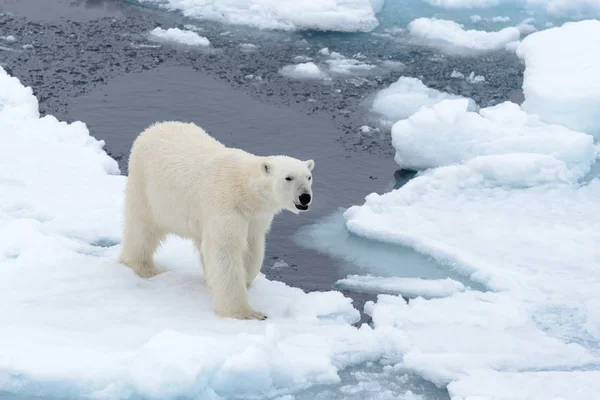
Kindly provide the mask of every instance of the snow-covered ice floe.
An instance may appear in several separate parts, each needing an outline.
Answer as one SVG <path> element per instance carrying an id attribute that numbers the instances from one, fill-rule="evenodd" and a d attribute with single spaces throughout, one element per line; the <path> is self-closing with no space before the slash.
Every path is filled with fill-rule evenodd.
<path id="1" fill-rule="evenodd" d="M 497 31 L 466 30 L 459 24 L 453 21 L 431 18 L 419 18 L 409 23 L 408 30 L 413 37 L 428 45 L 439 48 L 445 51 L 463 53 L 477 53 L 505 49 L 507 45 L 519 40 L 522 32 L 516 27 L 510 27 Z"/>
<path id="2" fill-rule="evenodd" d="M 399 189 L 382 195 L 370 194 L 362 206 L 353 206 L 344 213 L 349 232 L 374 240 L 408 246 L 485 285 L 491 292 L 467 291 L 436 299 L 415 298 L 408 304 L 399 296 L 379 295 L 376 302 L 367 303 L 364 310 L 372 316 L 375 329 L 399 329 L 404 368 L 448 389 L 453 399 L 596 399 L 600 369 L 600 215 L 600 178 L 584 179 L 598 155 L 591 134 L 600 127 L 600 120 L 592 118 L 585 102 L 593 102 L 598 79 L 592 77 L 598 66 L 598 50 L 580 42 L 594 43 L 597 22 L 581 22 L 530 35 L 519 52 L 526 62 L 525 81 L 526 111 L 535 104 L 542 117 L 530 114 L 510 102 L 477 111 L 468 111 L 467 100 L 445 100 L 395 124 L 393 131 L 396 160 L 405 167 L 428 168 Z M 567 127 L 549 123 L 556 97 L 578 117 L 564 119 Z M 574 130 L 577 118 L 588 126 L 587 133 Z M 541 76 L 550 90 L 545 92 Z"/>
<path id="3" fill-rule="evenodd" d="M 158 27 L 150 31 L 150 37 L 154 39 L 182 44 L 192 46 L 201 46 L 206 47 L 210 45 L 210 41 L 206 38 L 193 31 L 176 28 L 171 28 L 165 29 Z"/>
<path id="4" fill-rule="evenodd" d="M 492 167 L 502 160 L 497 157 L 487 165 L 484 158 L 480 158 L 477 165 L 481 173 L 487 174 L 488 179 L 504 171 L 511 177 L 510 169 L 524 168 L 527 163 L 532 168 L 540 168 L 540 172 L 551 174 L 548 178 L 571 181 L 582 178 L 590 169 L 596 158 L 596 150 L 592 136 L 557 125 L 545 124 L 539 117 L 523 112 L 517 104 L 507 102 L 475 112 L 471 101 L 467 99 L 442 100 L 430 108 L 422 108 L 407 119 L 399 121 L 392 126 L 392 143 L 396 150 L 395 161 L 402 167 L 414 169 L 424 169 L 460 163 L 473 159 L 478 156 L 507 155 L 506 162 L 497 170 Z M 529 181 L 527 176 L 514 176 L 515 180 Z"/>
<path id="5" fill-rule="evenodd" d="M 517 54 L 526 64 L 523 89 L 525 95 L 524 110 L 537 114 L 547 121 L 559 124 L 600 137 L 600 81 L 598 74 L 600 67 L 600 20 L 589 20 L 576 23 L 567 23 L 562 27 L 549 29 L 530 36 L 523 40 L 517 50 Z"/>
<path id="6" fill-rule="evenodd" d="M 155 4 L 167 9 L 182 12 L 185 16 L 200 19 L 209 20 L 238 25 L 244 25 L 261 29 L 294 30 L 315 30 L 352 32 L 357 31 L 368 32 L 379 25 L 376 15 L 382 8 L 384 0 L 281 0 L 277 1 L 267 0 L 138 0 L 139 2 Z"/>
<path id="7" fill-rule="evenodd" d="M 379 359 L 388 341 L 369 326 L 353 327 L 360 317 L 350 300 L 337 291 L 310 293 L 259 277 L 249 292 L 250 303 L 270 316 L 268 322 L 246 321 L 219 318 L 214 314 L 203 282 L 202 269 L 190 243 L 172 237 L 157 255 L 157 263 L 171 271 L 145 281 L 117 262 L 122 216 L 121 204 L 126 177 L 119 175 L 118 164 L 103 151 L 103 142 L 92 138 L 83 122 L 68 124 L 50 116 L 40 117 L 37 101 L 29 89 L 0 69 L 0 271 L 0 393 L 14 393 L 27 398 L 34 397 L 114 399 L 119 398 L 171 399 L 178 398 L 273 398 L 316 385 L 339 384 L 341 368 Z"/>
<path id="8" fill-rule="evenodd" d="M 394 294 L 409 297 L 423 297 L 428 298 L 448 296 L 455 293 L 464 291 L 465 287 L 462 283 L 448 278 L 444 279 L 427 279 L 415 278 L 383 277 L 354 275 L 350 275 L 345 278 L 339 280 L 334 284 L 338 289 L 357 291 L 355 292 L 376 293 Z"/>

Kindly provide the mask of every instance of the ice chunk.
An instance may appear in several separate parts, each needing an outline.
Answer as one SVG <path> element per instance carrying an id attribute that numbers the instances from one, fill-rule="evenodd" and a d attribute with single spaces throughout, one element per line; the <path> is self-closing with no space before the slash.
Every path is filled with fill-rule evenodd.
<path id="1" fill-rule="evenodd" d="M 511 18 L 507 16 L 494 16 L 496 17 L 492 17 L 491 21 L 494 22 L 510 22 Z"/>
<path id="2" fill-rule="evenodd" d="M 158 27 L 150 31 L 150 36 L 156 39 L 178 43 L 186 45 L 195 46 L 203 46 L 205 47 L 210 45 L 210 41 L 205 37 L 201 36 L 195 32 L 187 30 L 182 30 L 178 28 L 171 28 L 165 29 Z"/>
<path id="3" fill-rule="evenodd" d="M 118 399 L 123 397 L 143 399 L 277 397 L 318 385 L 339 385 L 341 368 L 378 360 L 386 350 L 379 333 L 367 326 L 356 328 L 350 325 L 360 318 L 350 299 L 335 291 L 309 293 L 259 276 L 248 293 L 250 303 L 270 316 L 267 322 L 240 321 L 216 316 L 203 281 L 202 268 L 190 242 L 170 237 L 156 256 L 156 263 L 170 271 L 150 280 L 141 279 L 117 261 L 121 233 L 123 192 L 126 177 L 119 175 L 117 163 L 102 150 L 103 142 L 95 140 L 82 122 L 64 123 L 51 116 L 39 117 L 38 104 L 31 91 L 0 68 L 0 300 L 0 393 L 16 393 L 23 397 Z"/>
<path id="4" fill-rule="evenodd" d="M 446 99 L 458 99 L 463 97 L 438 91 L 428 87 L 419 79 L 410 77 L 401 77 L 387 88 L 383 89 L 377 93 L 372 106 L 373 111 L 381 115 L 388 120 L 392 122 L 407 118 L 422 107 L 430 107 Z"/>
<path id="5" fill-rule="evenodd" d="M 466 81 L 473 84 L 478 83 L 485 82 L 485 77 L 480 75 L 475 75 L 474 71 L 473 73 L 472 71 L 469 76 L 466 77 Z"/>
<path id="6" fill-rule="evenodd" d="M 258 47 L 257 45 L 250 43 L 242 43 L 244 44 L 240 44 L 240 48 L 245 51 L 253 51 L 257 49 Z"/>
<path id="7" fill-rule="evenodd" d="M 451 383 L 448 388 L 451 398 L 455 400 L 464 400 L 475 398 L 498 400 L 547 400 L 551 399 L 570 400 L 594 399 L 600 391 L 600 371 L 554 371 L 532 372 L 506 372 L 502 373 L 489 371 L 482 371 Z"/>
<path id="8" fill-rule="evenodd" d="M 16 37 L 13 35 L 8 35 L 6 36 L 0 36 L 0 40 L 3 40 L 7 42 L 14 42 L 16 41 Z"/>
<path id="9" fill-rule="evenodd" d="M 475 112 L 469 111 L 471 106 L 468 99 L 443 100 L 430 108 L 423 108 L 407 119 L 397 122 L 392 128 L 392 142 L 396 150 L 395 161 L 404 168 L 423 169 L 460 163 L 477 156 L 488 155 L 500 155 L 514 153 L 530 153 L 532 157 L 520 156 L 523 161 L 532 162 L 531 167 L 549 168 L 557 173 L 556 178 L 560 180 L 574 180 L 582 178 L 590 169 L 595 160 L 596 150 L 591 136 L 556 125 L 549 125 L 540 121 L 538 117 L 524 112 L 515 103 L 507 102 Z M 535 153 L 547 157 L 533 157 Z"/>
<path id="10" fill-rule="evenodd" d="M 328 64 L 330 72 L 333 74 L 342 75 L 362 75 L 371 73 L 374 70 L 376 70 L 377 66 L 370 64 L 368 64 L 354 58 L 347 58 L 343 55 L 337 52 L 329 52 L 327 48 L 320 50 L 320 54 L 328 56 L 330 58 L 325 62 Z"/>
<path id="11" fill-rule="evenodd" d="M 323 79 L 327 78 L 327 74 L 320 69 L 314 62 L 307 62 L 298 64 L 284 66 L 280 71 L 281 74 L 287 77 L 295 79 Z"/>
<path id="12" fill-rule="evenodd" d="M 283 260 L 279 260 L 275 261 L 272 267 L 273 268 L 285 268 L 289 267 L 289 264 Z"/>
<path id="13" fill-rule="evenodd" d="M 428 298 L 448 296 L 455 293 L 464 291 L 465 287 L 462 283 L 448 278 L 446 279 L 432 280 L 415 278 L 381 277 L 369 276 L 350 275 L 345 278 L 338 280 L 335 284 L 336 287 L 342 289 L 370 293 L 382 293 L 402 295 L 406 297 L 415 297 L 419 296 Z"/>
<path id="14" fill-rule="evenodd" d="M 471 22 L 475 23 L 480 22 L 484 19 L 479 15 L 471 15 L 470 18 Z"/>
<path id="15" fill-rule="evenodd" d="M 462 79 L 464 78 L 464 74 L 459 71 L 455 70 L 453 70 L 450 76 L 452 78 Z"/>
<path id="16" fill-rule="evenodd" d="M 506 28 L 499 31 L 491 32 L 475 30 L 466 30 L 460 25 L 454 21 L 431 18 L 419 18 L 409 23 L 408 28 L 412 36 L 422 41 L 427 44 L 447 51 L 463 53 L 468 52 L 483 52 L 503 49 L 507 43 L 513 42 L 519 40 L 521 33 L 518 28 L 512 27 Z"/>
<path id="17" fill-rule="evenodd" d="M 517 50 L 517 55 L 524 60 L 526 67 L 523 86 L 525 100 L 522 106 L 524 110 L 539 115 L 545 121 L 566 126 L 572 129 L 592 134 L 596 137 L 600 138 L 600 82 L 596 71 L 600 70 L 600 20 L 589 20 L 575 23 L 567 23 L 559 28 L 553 28 L 535 33 L 525 38 Z"/>
<path id="18" fill-rule="evenodd" d="M 152 3 L 171 10 L 181 11 L 185 16 L 205 20 L 212 20 L 229 24 L 249 26 L 262 29 L 295 30 L 315 30 L 348 32 L 359 31 L 368 32 L 379 25 L 375 14 L 380 11 L 384 0 L 333 0 L 329 1 L 315 0 L 281 0 L 277 1 L 267 0 L 138 0 L 142 3 Z"/>

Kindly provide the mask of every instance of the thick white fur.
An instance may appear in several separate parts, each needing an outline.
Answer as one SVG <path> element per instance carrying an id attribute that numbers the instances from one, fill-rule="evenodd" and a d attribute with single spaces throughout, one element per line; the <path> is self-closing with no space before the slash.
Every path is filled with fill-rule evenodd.
<path id="1" fill-rule="evenodd" d="M 314 166 L 314 160 L 302 161 L 286 156 L 259 157 L 239 149 L 227 148 L 194 124 L 178 122 L 161 122 L 148 127 L 134 142 L 129 162 L 129 175 L 126 188 L 124 215 L 124 232 L 121 250 L 120 261 L 131 268 L 142 277 L 150 277 L 160 273 L 153 263 L 153 255 L 167 233 L 193 239 L 200 254 L 205 276 L 217 313 L 223 316 L 244 319 L 265 319 L 264 315 L 250 307 L 247 298 L 247 289 L 259 272 L 263 262 L 265 246 L 265 236 L 269 230 L 273 217 L 283 209 L 298 213 L 299 196 L 304 193 L 311 194 L 311 171 Z"/>

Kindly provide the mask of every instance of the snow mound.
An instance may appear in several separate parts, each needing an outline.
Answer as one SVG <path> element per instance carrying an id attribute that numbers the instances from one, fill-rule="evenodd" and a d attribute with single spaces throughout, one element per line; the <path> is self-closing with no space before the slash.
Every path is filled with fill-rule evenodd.
<path id="1" fill-rule="evenodd" d="M 295 79 L 317 79 L 319 80 L 327 78 L 327 74 L 320 69 L 314 62 L 308 62 L 304 63 L 296 64 L 284 66 L 280 71 L 281 74 L 287 77 Z"/>
<path id="2" fill-rule="evenodd" d="M 567 23 L 561 27 L 535 33 L 525 38 L 517 50 L 517 54 L 526 64 L 523 87 L 525 101 L 522 106 L 524 110 L 537 114 L 548 122 L 564 125 L 572 129 L 588 133 L 600 139 L 600 82 L 596 71 L 600 70 L 600 20 L 589 20 L 575 23 Z"/>
<path id="3" fill-rule="evenodd" d="M 521 33 L 519 29 L 515 27 L 505 28 L 499 31 L 491 32 L 475 30 L 466 30 L 460 25 L 454 21 L 431 18 L 419 18 L 409 23 L 408 28 L 411 35 L 429 45 L 446 51 L 462 53 L 484 52 L 504 49 L 507 44 L 519 40 Z"/>
<path id="4" fill-rule="evenodd" d="M 192 46 L 201 46 L 206 47 L 210 45 L 210 41 L 205 37 L 201 36 L 197 33 L 189 30 L 182 30 L 178 28 L 173 28 L 165 29 L 158 27 L 150 31 L 150 36 L 156 39 Z"/>
<path id="5" fill-rule="evenodd" d="M 464 291 L 465 287 L 462 283 L 448 278 L 446 279 L 432 280 L 416 278 L 382 277 L 351 275 L 343 279 L 338 280 L 334 285 L 339 289 L 370 293 L 383 293 L 401 295 L 408 297 L 417 297 L 419 296 L 428 298 L 448 296 L 455 293 Z"/>
<path id="6" fill-rule="evenodd" d="M 548 125 L 535 116 L 522 111 L 517 104 L 507 102 L 475 112 L 470 111 L 471 105 L 468 99 L 443 100 L 430 108 L 423 108 L 407 119 L 398 122 L 392 126 L 392 143 L 396 150 L 395 160 L 402 167 L 414 169 L 424 169 L 454 164 L 466 161 L 478 156 L 522 154 L 503 159 L 496 156 L 487 168 L 483 165 L 486 158 L 471 166 L 483 174 L 492 173 L 492 162 L 499 162 L 509 176 L 518 169 L 535 173 L 522 177 L 527 186 L 546 176 L 542 171 L 549 173 L 548 180 L 572 181 L 579 179 L 589 172 L 591 165 L 595 162 L 596 150 L 591 136 L 556 125 Z M 503 170 L 498 169 L 495 177 Z"/>
<path id="7" fill-rule="evenodd" d="M 244 25 L 261 29 L 292 30 L 314 30 L 352 32 L 356 31 L 367 32 L 378 26 L 376 15 L 383 5 L 383 0 L 331 0 L 327 1 L 315 0 L 282 0 L 278 1 L 266 0 L 137 0 L 141 3 L 151 3 L 170 10 L 182 12 L 184 16 L 204 20 L 210 20 L 237 25 Z"/>
<path id="8" fill-rule="evenodd" d="M 309 293 L 260 277 L 249 291 L 250 303 L 270 316 L 268 322 L 227 320 L 214 315 L 203 281 L 202 268 L 190 242 L 171 237 L 157 255 L 157 264 L 171 271 L 146 281 L 117 262 L 122 218 L 122 199 L 126 177 L 119 175 L 118 164 L 102 150 L 103 142 L 95 140 L 82 122 L 64 123 L 51 116 L 40 118 L 37 101 L 30 90 L 0 68 L 0 253 L 0 392 L 32 397 L 115 399 L 122 398 L 142 399 L 276 397 L 317 385 L 339 384 L 341 368 L 379 359 L 384 351 L 379 334 L 366 325 L 358 329 L 349 325 L 360 318 L 349 299 L 336 291 Z"/>
<path id="9" fill-rule="evenodd" d="M 407 118 L 417 111 L 422 107 L 430 107 L 446 99 L 457 99 L 462 97 L 438 91 L 428 87 L 420 80 L 416 78 L 406 77 L 401 77 L 387 88 L 380 91 L 376 94 L 372 107 L 373 111 L 381 115 L 388 120 L 392 122 Z"/>

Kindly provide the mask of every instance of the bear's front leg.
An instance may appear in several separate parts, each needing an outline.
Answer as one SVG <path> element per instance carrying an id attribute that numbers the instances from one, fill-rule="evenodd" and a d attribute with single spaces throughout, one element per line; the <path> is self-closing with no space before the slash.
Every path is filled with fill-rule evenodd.
<path id="1" fill-rule="evenodd" d="M 246 272 L 244 266 L 244 257 L 247 247 L 247 241 L 248 223 L 240 217 L 225 217 L 211 223 L 202 239 L 201 244 L 202 257 L 205 264 L 205 278 L 216 308 L 216 312 L 221 316 L 240 319 L 254 319 L 263 320 L 267 318 L 264 314 L 254 310 L 248 303 L 246 281 Z"/>
<path id="2" fill-rule="evenodd" d="M 248 237 L 248 245 L 245 254 L 246 282 L 246 286 L 249 287 L 255 279 L 261 269 L 264 260 L 265 246 L 265 238 L 263 233 L 254 234 L 251 232 Z"/>

